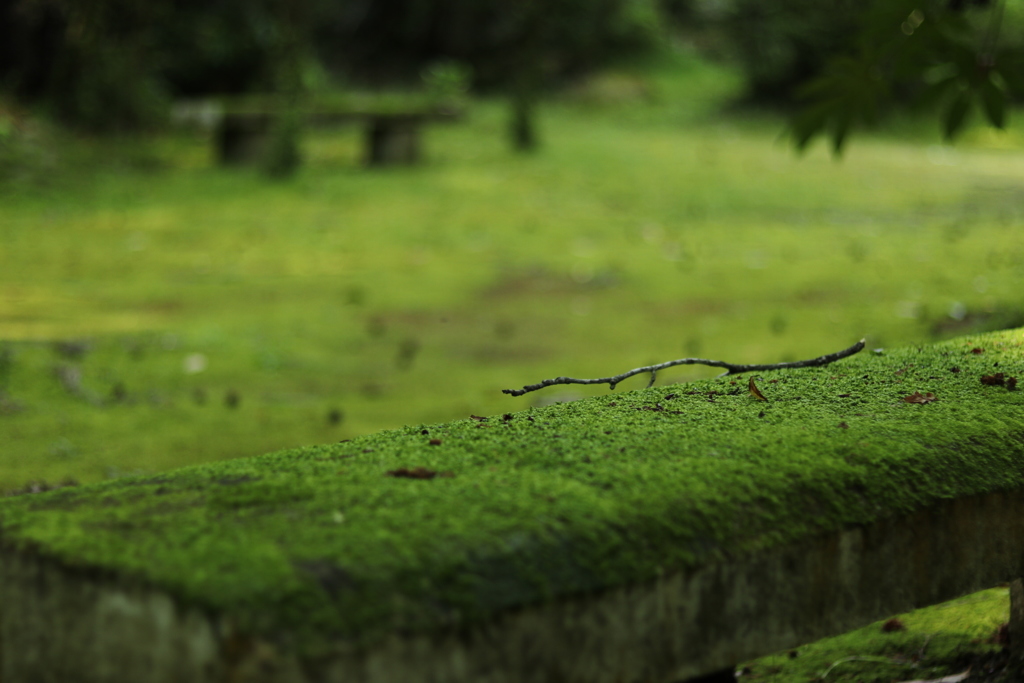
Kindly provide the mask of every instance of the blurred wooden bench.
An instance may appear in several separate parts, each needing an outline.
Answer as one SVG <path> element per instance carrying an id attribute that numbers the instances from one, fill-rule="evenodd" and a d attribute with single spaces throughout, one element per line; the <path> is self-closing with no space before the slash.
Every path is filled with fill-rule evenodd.
<path id="1" fill-rule="evenodd" d="M 302 123 L 316 128 L 348 124 L 362 125 L 364 129 L 363 163 L 369 166 L 410 165 L 418 163 L 422 158 L 422 130 L 429 124 L 458 121 L 462 115 L 462 107 L 450 104 L 438 104 L 411 97 L 404 101 L 397 97 L 362 97 L 340 99 L 300 106 L 296 112 Z M 286 113 L 281 105 L 265 98 L 247 98 L 242 100 L 183 104 L 175 109 L 175 118 L 178 122 L 195 123 L 212 130 L 215 159 L 222 165 L 251 165 L 261 163 L 279 118 Z"/>

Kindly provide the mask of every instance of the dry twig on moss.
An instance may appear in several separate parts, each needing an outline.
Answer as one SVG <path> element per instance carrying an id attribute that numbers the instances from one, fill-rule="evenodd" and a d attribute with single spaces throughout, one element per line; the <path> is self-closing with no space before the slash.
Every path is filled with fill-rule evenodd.
<path id="1" fill-rule="evenodd" d="M 740 374 L 746 372 L 823 366 L 855 354 L 864 348 L 866 341 L 862 339 L 851 347 L 840 351 L 808 360 L 770 364 L 754 364 L 750 365 L 734 364 L 716 360 L 693 358 L 685 358 L 637 368 L 612 377 L 589 379 L 562 377 L 547 379 L 535 384 L 527 385 L 520 389 L 503 389 L 502 393 L 518 396 L 550 386 L 562 384 L 608 384 L 613 391 L 618 383 L 637 374 L 650 373 L 651 377 L 647 387 L 653 386 L 657 371 L 680 365 L 702 365 L 727 369 L 724 375 Z"/>

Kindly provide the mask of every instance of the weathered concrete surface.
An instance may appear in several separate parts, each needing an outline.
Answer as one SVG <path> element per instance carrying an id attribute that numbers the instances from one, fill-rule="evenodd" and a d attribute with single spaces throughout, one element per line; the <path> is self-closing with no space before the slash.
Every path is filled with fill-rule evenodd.
<path id="1" fill-rule="evenodd" d="M 0 681 L 116 681 L 121 680 L 160 681 L 210 680 L 204 668 L 216 661 L 219 655 L 210 620 L 197 612 L 178 609 L 172 600 L 160 593 L 80 571 L 69 570 L 27 554 L 3 553 L 0 557 Z"/>
<path id="2" fill-rule="evenodd" d="M 754 657 L 857 628 L 881 617 L 939 602 L 1024 575 L 1024 489 L 950 500 L 929 509 L 743 557 L 722 557 L 690 573 L 666 575 L 654 582 L 519 610 L 468 631 L 393 637 L 364 652 L 342 641 L 318 659 L 299 661 L 287 639 L 259 640 L 240 637 L 228 620 L 179 605 L 160 592 L 11 550 L 0 551 L 0 678 L 4 683 L 97 682 L 163 683 L 168 682 L 483 683 L 589 683 L 666 682 L 714 671 Z M 1019 644 L 1022 623 L 1021 584 L 1016 582 L 1013 630 Z"/>

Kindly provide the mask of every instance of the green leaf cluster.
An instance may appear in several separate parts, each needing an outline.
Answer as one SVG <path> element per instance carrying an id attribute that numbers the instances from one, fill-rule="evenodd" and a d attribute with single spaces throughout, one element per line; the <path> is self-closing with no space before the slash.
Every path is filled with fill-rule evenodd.
<path id="1" fill-rule="evenodd" d="M 893 2 L 878 2 L 867 11 L 850 48 L 832 55 L 824 64 L 820 74 L 805 84 L 798 93 L 803 105 L 790 122 L 790 132 L 797 148 L 803 151 L 816 136 L 829 137 L 834 153 L 840 155 L 852 130 L 874 126 L 882 117 L 902 105 L 937 112 L 944 138 L 953 139 L 969 122 L 973 112 L 980 112 L 988 123 L 1000 129 L 1006 125 L 1009 103 L 1024 92 L 1024 45 L 1012 39 L 1018 24 L 1006 21 L 1006 0 L 978 3 L 900 0 Z M 1009 26 L 1010 40 L 1003 37 Z"/>

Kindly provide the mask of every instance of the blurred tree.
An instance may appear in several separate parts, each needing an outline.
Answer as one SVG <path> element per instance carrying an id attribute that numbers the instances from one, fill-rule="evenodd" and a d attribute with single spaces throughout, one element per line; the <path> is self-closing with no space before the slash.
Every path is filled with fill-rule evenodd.
<path id="1" fill-rule="evenodd" d="M 802 150 L 817 136 L 827 136 L 838 155 L 851 131 L 874 125 L 887 114 L 905 107 L 918 107 L 938 112 L 944 135 L 949 139 L 961 131 L 973 112 L 981 112 L 992 125 L 1003 127 L 1007 113 L 1007 103 L 1024 93 L 1024 0 L 664 0 L 667 17 L 696 25 L 704 34 L 725 35 L 726 53 L 733 57 L 747 77 L 747 96 L 750 101 L 795 109 L 789 128 L 796 146 Z"/>
<path id="2" fill-rule="evenodd" d="M 158 117 L 171 97 L 289 89 L 301 79 L 282 77 L 283 71 L 309 73 L 317 62 L 350 79 L 376 85 L 417 82 L 423 67 L 441 60 L 456 60 L 470 66 L 476 86 L 501 89 L 514 96 L 517 137 L 526 147 L 535 138 L 530 113 L 538 92 L 561 76 L 588 69 L 613 56 L 653 45 L 659 26 L 658 0 L 521 0 L 511 3 L 496 0 L 306 0 L 298 4 L 278 0 L 0 0 L 0 83 L 23 100 L 46 102 L 64 121 L 97 130 L 142 126 Z"/>
<path id="3" fill-rule="evenodd" d="M 281 96 L 283 107 L 282 115 L 275 119 L 267 155 L 264 160 L 265 170 L 270 177 L 283 178 L 292 175 L 301 163 L 300 139 L 304 121 L 298 113 L 298 107 L 303 95 L 303 77 L 304 65 L 309 58 L 308 34 L 308 2 L 301 0 L 273 0 L 272 11 L 276 20 L 273 24 L 275 37 L 272 42 L 273 90 Z"/>
<path id="4" fill-rule="evenodd" d="M 161 10 L 159 6 L 128 0 L 83 0 L 76 2 L 33 0 L 6 0 L 0 13 L 3 17 L 0 41 L 6 48 L 0 56 L 0 75 L 9 89 L 23 100 L 45 100 L 59 117 L 91 127 L 139 126 L 149 121 L 164 107 L 163 92 L 152 69 L 151 33 L 138 28 L 154 25 Z"/>
<path id="5" fill-rule="evenodd" d="M 809 78 L 818 74 L 822 65 L 837 49 L 847 45 L 859 26 L 866 4 L 861 0 L 734 0 L 730 2 L 702 6 L 700 12 L 711 13 L 714 23 L 719 24 L 729 40 L 729 51 L 746 75 L 749 100 L 761 103 L 786 104 L 791 102 L 796 89 Z"/>
<path id="6" fill-rule="evenodd" d="M 160 72 L 168 89 L 174 97 L 194 97 L 211 94 L 237 94 L 267 89 L 277 77 L 274 62 L 283 42 L 281 19 L 288 17 L 270 0 L 173 0 L 173 17 L 161 26 L 155 36 L 161 57 Z"/>
<path id="7" fill-rule="evenodd" d="M 830 137 L 834 152 L 839 155 L 852 129 L 871 126 L 887 113 L 900 106 L 917 105 L 938 111 L 944 136 L 949 140 L 962 130 L 972 111 L 980 111 L 991 125 L 1002 129 L 1006 121 L 1008 103 L 1024 94 L 1024 8 L 1019 1 L 1008 5 L 1007 0 L 876 0 L 865 10 L 855 32 L 819 66 L 818 73 L 797 93 L 803 105 L 789 126 L 796 146 L 803 150 L 818 134 Z"/>
<path id="8" fill-rule="evenodd" d="M 99 131 L 140 128 L 158 122 L 166 112 L 168 102 L 175 97 L 263 90 L 279 85 L 277 64 L 288 32 L 284 16 L 271 0 L 0 0 L 0 84 L 22 101 L 45 104 L 56 117 L 73 126 Z"/>
<path id="9" fill-rule="evenodd" d="M 443 60 L 459 61 L 471 67 L 477 87 L 506 87 L 517 77 L 508 71 L 515 68 L 525 49 L 538 58 L 543 55 L 544 69 L 549 76 L 560 76 L 592 68 L 610 58 L 655 45 L 662 17 L 656 0 L 525 0 L 506 2 L 500 0 L 349 0 L 339 3 L 321 2 L 314 31 L 318 49 L 331 71 L 342 71 L 363 82 L 416 82 L 424 65 Z"/>
<path id="10" fill-rule="evenodd" d="M 510 133 L 518 149 L 532 149 L 538 142 L 533 113 L 539 93 L 563 77 L 591 69 L 612 58 L 653 47 L 657 42 L 662 21 L 657 0 L 469 0 L 351 0 L 326 9 L 314 30 L 321 55 L 332 70 L 345 72 L 360 81 L 412 82 L 426 65 L 441 60 L 462 62 L 472 70 L 475 87 L 506 92 L 511 102 Z"/>

